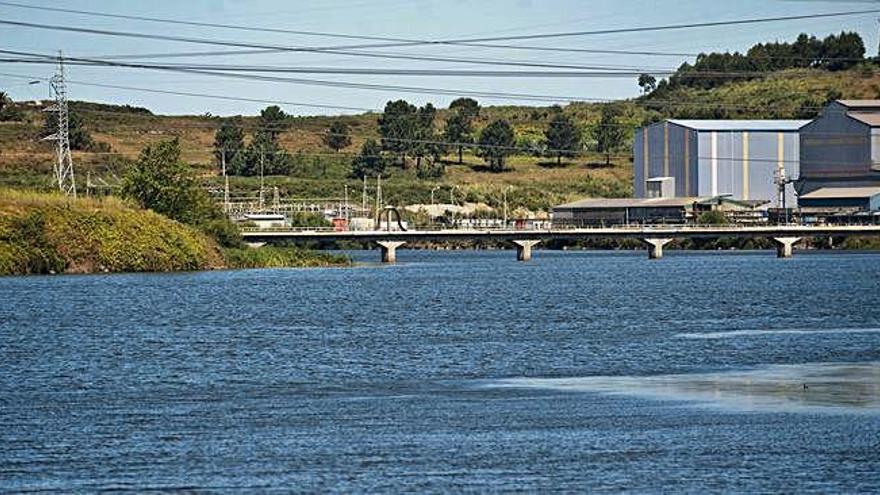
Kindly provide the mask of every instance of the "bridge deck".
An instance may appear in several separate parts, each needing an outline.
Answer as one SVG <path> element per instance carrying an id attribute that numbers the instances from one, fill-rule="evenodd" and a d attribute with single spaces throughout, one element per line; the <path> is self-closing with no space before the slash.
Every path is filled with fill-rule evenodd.
<path id="1" fill-rule="evenodd" d="M 342 240 L 363 241 L 397 240 L 402 241 L 478 240 L 482 239 L 507 241 L 524 240 L 619 238 L 656 239 L 665 238 L 770 237 L 855 236 L 880 236 L 880 225 L 836 226 L 816 226 L 786 225 L 782 226 L 665 226 L 590 228 L 570 229 L 486 230 L 459 229 L 411 231 L 348 231 L 279 229 L 245 230 L 241 234 L 246 241 L 263 242 L 274 240 L 323 241 L 338 241 Z"/>

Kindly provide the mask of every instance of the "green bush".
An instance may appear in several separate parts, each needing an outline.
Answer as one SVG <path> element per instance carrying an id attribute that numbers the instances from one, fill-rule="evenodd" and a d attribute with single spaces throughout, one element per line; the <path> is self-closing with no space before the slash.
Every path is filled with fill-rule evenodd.
<path id="1" fill-rule="evenodd" d="M 292 246 L 288 247 L 268 246 L 257 248 L 242 248 L 224 249 L 223 253 L 229 267 L 238 269 L 251 268 L 314 267 L 338 266 L 348 264 L 349 260 L 345 256 L 307 250 L 299 247 Z"/>

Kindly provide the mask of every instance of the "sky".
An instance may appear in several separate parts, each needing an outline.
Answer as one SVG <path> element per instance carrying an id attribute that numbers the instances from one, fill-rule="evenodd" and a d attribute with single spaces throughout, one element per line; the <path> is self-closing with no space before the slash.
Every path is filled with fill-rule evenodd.
<path id="1" fill-rule="evenodd" d="M 433 40 L 595 30 L 798 15 L 880 8 L 880 1 L 758 0 L 711 1 L 683 0 L 644 1 L 628 0 L 337 0 L 311 1 L 267 0 L 155 0 L 148 2 L 105 0 L 15 0 L 28 5 L 266 28 Z M 369 109 L 379 111 L 388 100 L 403 98 L 414 103 L 445 107 L 455 96 L 384 90 L 330 87 L 288 82 L 259 81 L 131 68 L 67 66 L 70 99 L 142 106 L 163 114 L 254 115 L 268 103 L 144 92 L 131 89 L 90 86 L 86 83 L 287 102 L 281 108 L 293 115 L 356 113 Z M 690 54 L 713 51 L 744 51 L 757 42 L 792 41 L 801 31 L 821 37 L 844 30 L 861 33 L 869 55 L 877 55 L 880 13 L 856 16 L 654 32 L 597 35 L 503 42 L 509 44 L 586 49 L 656 51 Z M 439 76 L 304 74 L 280 74 L 284 77 L 428 88 L 547 95 L 553 99 L 544 103 L 517 99 L 477 97 L 483 105 L 519 104 L 542 105 L 579 100 L 608 100 L 633 97 L 640 93 L 635 77 L 583 78 Z M 275 46 L 322 47 L 364 42 L 313 36 L 176 25 L 26 9 L 0 4 L 0 20 L 189 37 Z M 0 49 L 45 54 L 62 53 L 74 57 L 237 50 L 232 48 L 159 40 L 136 39 L 0 25 Z M 434 46 L 371 48 L 374 52 L 548 64 L 627 67 L 640 70 L 672 70 L 694 57 L 548 52 L 476 47 Z M 156 62 L 257 65 L 289 67 L 420 69 L 522 70 L 530 68 L 465 64 L 461 62 L 394 60 L 322 53 L 285 52 L 150 60 Z M 52 76 L 54 66 L 1 62 L 0 88 L 17 101 L 48 98 L 48 85 L 27 83 Z M 345 109 L 302 106 L 294 103 L 349 107 Z"/>

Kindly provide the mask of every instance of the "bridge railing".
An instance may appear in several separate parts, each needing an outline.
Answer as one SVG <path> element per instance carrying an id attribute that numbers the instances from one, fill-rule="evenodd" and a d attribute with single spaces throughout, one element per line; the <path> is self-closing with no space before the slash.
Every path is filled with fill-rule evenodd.
<path id="1" fill-rule="evenodd" d="M 384 229 L 374 230 L 349 230 L 332 227 L 303 227 L 299 226 L 287 227 L 241 227 L 240 231 L 246 233 L 327 233 L 360 232 L 369 233 L 386 232 L 395 233 L 408 232 L 412 233 L 425 232 L 482 232 L 513 233 L 517 232 L 528 233 L 558 232 L 575 231 L 579 232 L 600 231 L 638 231 L 643 232 L 694 231 L 745 232 L 757 230 L 793 228 L 813 228 L 834 227 L 834 225 L 802 224 L 790 224 L 756 225 L 706 225 L 684 224 L 639 224 L 600 226 L 560 226 L 545 228 L 478 227 L 454 228 L 428 228 L 410 229 L 406 231 L 395 229 L 389 231 Z M 867 224 L 863 225 L 846 225 L 870 227 L 877 225 Z"/>

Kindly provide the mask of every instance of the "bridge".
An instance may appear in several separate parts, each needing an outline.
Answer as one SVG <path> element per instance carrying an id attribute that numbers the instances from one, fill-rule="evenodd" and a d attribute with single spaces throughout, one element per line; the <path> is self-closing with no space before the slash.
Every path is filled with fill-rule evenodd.
<path id="1" fill-rule="evenodd" d="M 674 239 L 715 238 L 727 237 L 742 238 L 768 238 L 775 244 L 778 258 L 792 257 L 794 244 L 806 237 L 853 236 L 880 236 L 880 225 L 783 225 L 737 226 L 652 225 L 648 226 L 621 226 L 597 228 L 562 228 L 515 230 L 505 229 L 479 229 L 337 231 L 330 228 L 324 229 L 244 229 L 242 235 L 245 241 L 253 245 L 258 245 L 280 240 L 299 242 L 330 241 L 350 241 L 373 242 L 380 248 L 383 262 L 391 263 L 396 261 L 396 249 L 408 242 L 424 241 L 473 240 L 502 241 L 509 242 L 516 247 L 518 261 L 530 260 L 532 248 L 544 240 L 639 239 L 646 246 L 650 260 L 662 258 L 664 246 Z"/>

